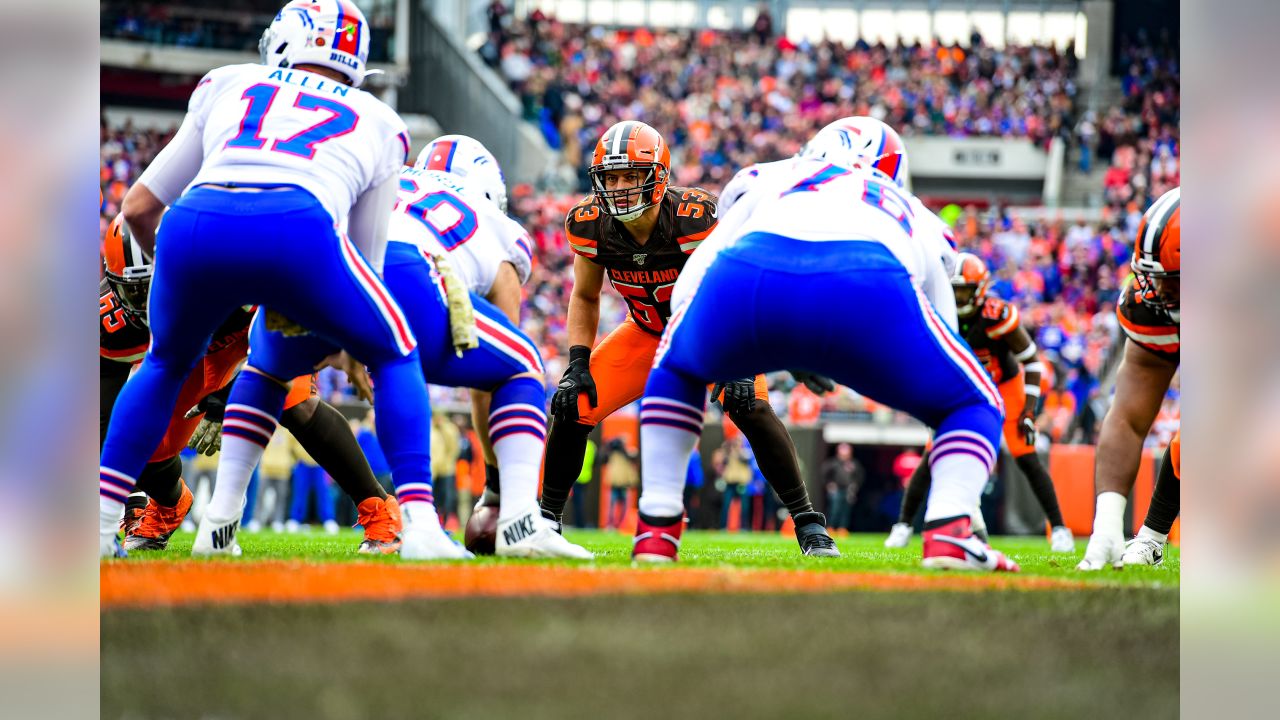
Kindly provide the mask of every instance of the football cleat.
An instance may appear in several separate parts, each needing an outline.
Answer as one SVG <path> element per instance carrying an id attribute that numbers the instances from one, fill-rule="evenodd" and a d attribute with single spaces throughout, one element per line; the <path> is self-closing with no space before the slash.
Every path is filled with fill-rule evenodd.
<path id="1" fill-rule="evenodd" d="M 397 499 L 392 495 L 384 499 L 369 497 L 362 501 L 357 508 L 357 523 L 364 529 L 364 537 L 357 551 L 360 554 L 390 554 L 397 551 L 401 544 L 402 519 Z"/>
<path id="2" fill-rule="evenodd" d="M 1164 542 L 1140 534 L 1126 543 L 1122 559 L 1123 565 L 1128 566 L 1133 565 L 1156 566 L 1162 565 L 1164 557 Z"/>
<path id="3" fill-rule="evenodd" d="M 632 559 L 634 563 L 659 563 L 676 562 L 684 523 L 682 515 L 671 518 L 654 518 L 641 513 L 639 516 L 633 548 Z"/>
<path id="4" fill-rule="evenodd" d="M 214 519 L 207 513 L 201 520 L 191 552 L 193 557 L 212 556 L 230 556 L 237 557 L 242 554 L 242 550 L 237 541 L 236 534 L 239 528 L 240 517 L 227 520 Z"/>
<path id="5" fill-rule="evenodd" d="M 1109 565 L 1115 569 L 1121 569 L 1123 565 L 1124 541 L 1122 536 L 1109 533 L 1103 533 L 1095 532 L 1090 538 L 1084 557 L 1077 566 L 1077 570 L 1086 571 L 1093 571 L 1100 570 Z"/>
<path id="6" fill-rule="evenodd" d="M 410 509 L 400 508 L 404 522 L 400 552 L 402 558 L 408 560 L 457 560 L 474 559 L 474 555 L 459 543 L 440 526 L 434 508 L 426 508 L 422 512 L 431 514 L 427 518 L 414 521 Z"/>
<path id="7" fill-rule="evenodd" d="M 825 515 L 818 512 L 805 512 L 793 517 L 797 539 L 803 555 L 818 557 L 840 557 L 841 555 L 834 541 L 827 532 Z"/>
<path id="8" fill-rule="evenodd" d="M 932 569 L 939 569 L 1008 572 L 1020 572 L 1019 566 L 1000 552 L 992 548 L 974 534 L 971 528 L 972 522 L 969 516 L 961 516 L 943 521 L 935 527 L 926 527 L 923 533 L 924 549 L 923 566 Z"/>
<path id="9" fill-rule="evenodd" d="M 559 524 L 549 519 L 535 508 L 513 518 L 499 521 L 497 533 L 496 555 L 503 557 L 530 558 L 565 558 L 581 560 L 594 560 L 594 555 L 589 551 L 564 539 L 559 530 Z"/>
<path id="10" fill-rule="evenodd" d="M 116 533 L 113 531 L 109 533 L 100 533 L 100 558 L 107 559 L 127 557 L 127 553 L 120 544 L 119 539 Z"/>
<path id="11" fill-rule="evenodd" d="M 123 546 L 126 551 L 143 550 L 165 550 L 171 536 L 182 524 L 192 506 L 193 496 L 185 482 L 180 480 L 181 486 L 180 496 L 176 505 L 168 508 L 158 505 L 154 499 L 149 500 L 140 520 L 135 529 L 126 535 Z"/>
<path id="12" fill-rule="evenodd" d="M 1064 526 L 1056 526 L 1051 529 L 1050 544 L 1052 553 L 1071 553 L 1075 552 L 1075 547 L 1074 536 L 1070 529 Z"/>
<path id="13" fill-rule="evenodd" d="M 895 523 L 892 527 L 889 535 L 885 540 L 883 545 L 887 548 L 903 548 L 907 547 L 913 534 L 913 526 L 909 523 Z"/>
<path id="14" fill-rule="evenodd" d="M 134 531 L 142 521 L 142 517 L 148 503 L 148 499 L 145 493 L 138 492 L 130 495 L 124 509 L 124 514 L 120 524 L 120 531 L 126 537 Z"/>

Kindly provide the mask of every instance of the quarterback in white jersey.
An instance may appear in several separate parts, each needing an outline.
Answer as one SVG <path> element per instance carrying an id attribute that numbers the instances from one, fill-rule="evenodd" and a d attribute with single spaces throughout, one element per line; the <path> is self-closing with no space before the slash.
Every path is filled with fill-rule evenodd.
<path id="1" fill-rule="evenodd" d="M 404 521 L 402 555 L 411 558 L 462 558 L 470 555 L 442 531 L 432 503 L 429 439 L 417 430 L 430 424 L 430 409 L 413 332 L 380 276 L 387 222 L 409 146 L 406 128 L 392 110 L 358 87 L 365 79 L 370 30 L 360 10 L 349 0 L 293 0 L 279 12 L 260 40 L 263 65 L 238 65 L 213 70 L 198 84 L 179 132 L 125 197 L 124 218 L 145 249 L 157 249 L 148 311 L 153 340 L 144 361 L 119 395 L 113 414 L 128 414 L 129 422 L 112 422 L 103 448 L 100 471 L 101 553 L 112 554 L 123 500 L 161 438 L 181 386 L 215 330 L 230 313 L 250 304 L 260 306 L 250 330 L 249 360 L 233 386 L 225 412 L 217 485 L 194 542 L 192 554 L 240 554 L 236 533 L 248 481 L 278 423 L 290 381 L 342 351 L 370 368 L 378 388 L 375 402 L 379 438 L 387 455 Z"/>

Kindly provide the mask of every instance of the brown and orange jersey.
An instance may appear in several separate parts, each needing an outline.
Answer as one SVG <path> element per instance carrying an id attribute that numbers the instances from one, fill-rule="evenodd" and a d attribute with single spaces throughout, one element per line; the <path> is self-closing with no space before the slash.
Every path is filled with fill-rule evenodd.
<path id="1" fill-rule="evenodd" d="M 647 242 L 641 246 L 625 229 L 621 222 L 603 213 L 594 195 L 584 198 L 568 214 L 564 223 L 571 250 L 604 268 L 611 283 L 627 302 L 631 316 L 638 325 L 654 335 L 661 335 L 671 314 L 670 299 L 674 284 L 688 257 L 713 230 L 717 222 L 717 200 L 711 193 L 696 188 L 668 187 L 661 202 L 657 221 Z"/>
<path id="2" fill-rule="evenodd" d="M 1161 312 L 1144 303 L 1145 294 L 1132 277 L 1127 281 L 1120 298 L 1117 313 L 1120 324 L 1129 340 L 1149 351 L 1176 364 L 1180 358 L 1180 323 L 1172 319 L 1168 313 Z"/>
<path id="3" fill-rule="evenodd" d="M 1016 306 L 999 298 L 988 296 L 979 311 L 969 318 L 959 318 L 959 331 L 961 336 L 969 345 L 994 381 L 1000 383 L 1021 375 L 1021 368 L 1009 346 L 1009 337 L 1020 325 L 1020 314 Z"/>

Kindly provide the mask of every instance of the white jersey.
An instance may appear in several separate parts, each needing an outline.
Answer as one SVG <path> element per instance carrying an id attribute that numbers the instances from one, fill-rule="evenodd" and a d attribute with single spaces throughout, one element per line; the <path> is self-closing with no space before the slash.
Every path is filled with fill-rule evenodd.
<path id="1" fill-rule="evenodd" d="M 432 170 L 404 169 L 400 175 L 400 191 L 388 228 L 388 241 L 409 243 L 434 254 L 449 253 L 450 264 L 469 291 L 485 297 L 491 291 L 502 262 L 510 262 L 515 268 L 522 285 L 529 279 L 532 261 L 532 241 L 522 226 L 502 212 L 493 202 L 468 190 L 460 179 L 447 173 Z"/>
<path id="2" fill-rule="evenodd" d="M 950 272 L 954 265 L 955 251 L 942 230 L 947 226 L 913 196 L 891 182 L 859 170 L 851 171 L 818 159 L 795 158 L 743 168 L 725 189 L 733 195 L 719 225 L 688 262 L 673 293 L 673 306 L 679 304 L 719 253 L 749 233 L 764 232 L 804 241 L 864 241 L 882 244 L 901 262 L 953 329 L 956 325 L 954 297 L 950 284 Z"/>
<path id="3" fill-rule="evenodd" d="M 190 99 L 187 115 L 176 137 L 139 179 L 164 202 L 170 205 L 188 186 L 200 184 L 295 185 L 313 194 L 341 227 L 359 197 L 393 178 L 408 159 L 409 137 L 405 124 L 391 108 L 367 92 L 303 70 L 272 68 L 257 63 L 214 68 L 200 81 Z"/>

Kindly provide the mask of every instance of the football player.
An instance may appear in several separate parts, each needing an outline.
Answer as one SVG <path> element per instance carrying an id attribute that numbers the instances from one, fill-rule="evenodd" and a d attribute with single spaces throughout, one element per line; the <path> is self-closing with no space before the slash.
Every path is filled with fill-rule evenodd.
<path id="1" fill-rule="evenodd" d="M 1035 451 L 1035 411 L 1041 395 L 1040 379 L 1044 369 L 1037 355 L 1037 348 L 1029 333 L 1021 324 L 1017 306 L 987 294 L 991 284 L 990 272 L 981 258 L 969 253 L 961 253 L 951 282 L 954 289 L 961 335 L 999 388 L 1006 410 L 1003 432 L 1004 441 L 1016 464 L 1028 481 L 1051 526 L 1050 543 L 1052 552 L 1074 552 L 1074 537 L 1064 524 L 1052 480 Z M 928 463 L 921 463 L 912 474 L 902 501 L 899 519 L 885 542 L 886 547 L 906 547 L 912 533 L 912 522 L 928 490 L 931 478 Z"/>
<path id="2" fill-rule="evenodd" d="M 385 281 L 405 312 L 411 329 L 422 341 L 419 351 L 424 375 L 431 384 L 478 389 L 476 427 L 486 455 L 499 469 L 502 489 L 495 544 L 498 556 L 591 559 L 593 554 L 564 539 L 538 509 L 537 485 L 546 432 L 544 369 L 537 347 L 518 327 L 522 283 L 531 275 L 532 242 L 521 226 L 507 216 L 504 179 L 496 159 L 477 141 L 466 136 L 450 135 L 435 139 L 423 149 L 414 168 L 401 172 L 399 198 L 389 224 Z"/>
<path id="3" fill-rule="evenodd" d="M 1180 187 L 1162 195 L 1144 214 L 1138 228 L 1131 264 L 1132 274 L 1122 293 L 1116 313 L 1127 338 L 1117 375 L 1112 406 L 1104 418 L 1098 442 L 1095 470 L 1096 507 L 1092 534 L 1079 570 L 1096 570 L 1109 566 L 1162 564 L 1166 539 L 1180 511 L 1180 430 L 1164 453 L 1148 514 L 1137 536 L 1125 544 L 1124 516 L 1128 495 L 1134 486 L 1144 443 L 1180 362 Z"/>
<path id="4" fill-rule="evenodd" d="M 223 412 L 231 381 L 246 356 L 252 311 L 238 307 L 214 333 L 212 342 L 183 386 L 163 440 L 137 481 L 137 492 L 130 494 L 122 527 L 125 535 L 124 550 L 163 550 L 193 504 L 191 492 L 182 479 L 179 453 L 186 444 L 210 456 L 220 448 Z M 356 503 L 358 519 L 366 534 L 359 548 L 360 553 L 391 552 L 397 547 L 401 521 L 395 499 L 383 492 L 342 413 L 315 396 L 313 375 L 296 378 L 284 405 L 281 423 Z M 146 322 L 148 293 L 153 265 L 119 215 L 112 221 L 103 245 L 105 271 L 100 290 L 100 431 L 104 441 L 115 401 L 132 368 L 144 357 L 151 338 Z"/>
<path id="5" fill-rule="evenodd" d="M 392 109 L 359 87 L 365 79 L 370 29 L 361 11 L 348 0 L 293 0 L 277 14 L 259 42 L 263 62 L 214 68 L 195 87 L 181 128 L 125 196 L 123 216 L 146 249 L 154 243 L 158 259 L 152 281 L 148 318 L 153 340 L 141 364 L 120 393 L 113 415 L 128 421 L 111 423 L 102 451 L 100 473 L 100 555 L 117 553 L 116 531 L 127 496 L 163 436 L 183 383 L 204 352 L 214 331 L 238 306 L 260 306 L 250 330 L 250 355 L 227 400 L 216 488 L 194 541 L 193 555 L 240 554 L 236 533 L 249 479 L 277 425 L 292 379 L 334 361 L 356 371 L 357 361 L 369 366 L 378 390 L 374 399 L 378 434 L 397 487 L 430 487 L 429 402 L 414 338 L 406 319 L 380 278 L 389 216 L 409 149 L 408 129 Z M 465 558 L 471 555 L 443 531 L 433 505 L 415 497 L 399 503 L 404 523 L 401 553 L 416 558 Z"/>
<path id="6" fill-rule="evenodd" d="M 596 145 L 589 173 L 594 190 L 568 213 L 565 224 L 568 241 L 575 254 L 574 285 L 568 309 L 569 364 L 551 401 L 554 420 L 547 442 L 542 501 L 543 513 L 558 524 L 581 467 L 588 435 L 603 418 L 640 397 L 663 332 L 671 316 L 671 292 L 690 255 L 717 226 L 717 199 L 705 190 L 670 186 L 670 152 L 660 132 L 645 123 L 625 120 L 607 129 Z M 714 378 L 713 398 L 750 441 L 763 474 L 792 515 L 799 545 L 805 555 L 839 557 L 838 549 L 827 532 L 825 517 L 814 510 L 800 472 L 796 452 L 787 431 L 770 406 L 764 375 L 752 374 Z M 628 304 L 629 317 L 596 346 L 594 342 L 598 330 L 600 294 L 605 276 Z"/>
<path id="7" fill-rule="evenodd" d="M 999 392 L 969 350 L 941 316 L 940 308 L 955 307 L 945 255 L 951 251 L 940 232 L 916 232 L 916 206 L 886 169 L 901 165 L 902 146 L 849 154 L 849 166 L 805 156 L 764 174 L 728 211 L 710 240 L 689 262 L 671 297 L 674 310 L 659 347 L 641 405 L 642 497 L 633 558 L 639 561 L 670 561 L 676 559 L 682 527 L 684 467 L 701 431 L 706 379 L 793 368 L 819 374 L 914 415 L 938 431 L 929 459 L 935 478 L 927 504 L 923 563 L 927 567 L 1016 572 L 1017 565 L 973 535 L 969 516 L 992 468 L 1004 412 Z M 821 307 L 824 313 L 794 313 L 794 307 Z M 841 318 L 838 330 L 830 325 L 832 315 Z"/>

